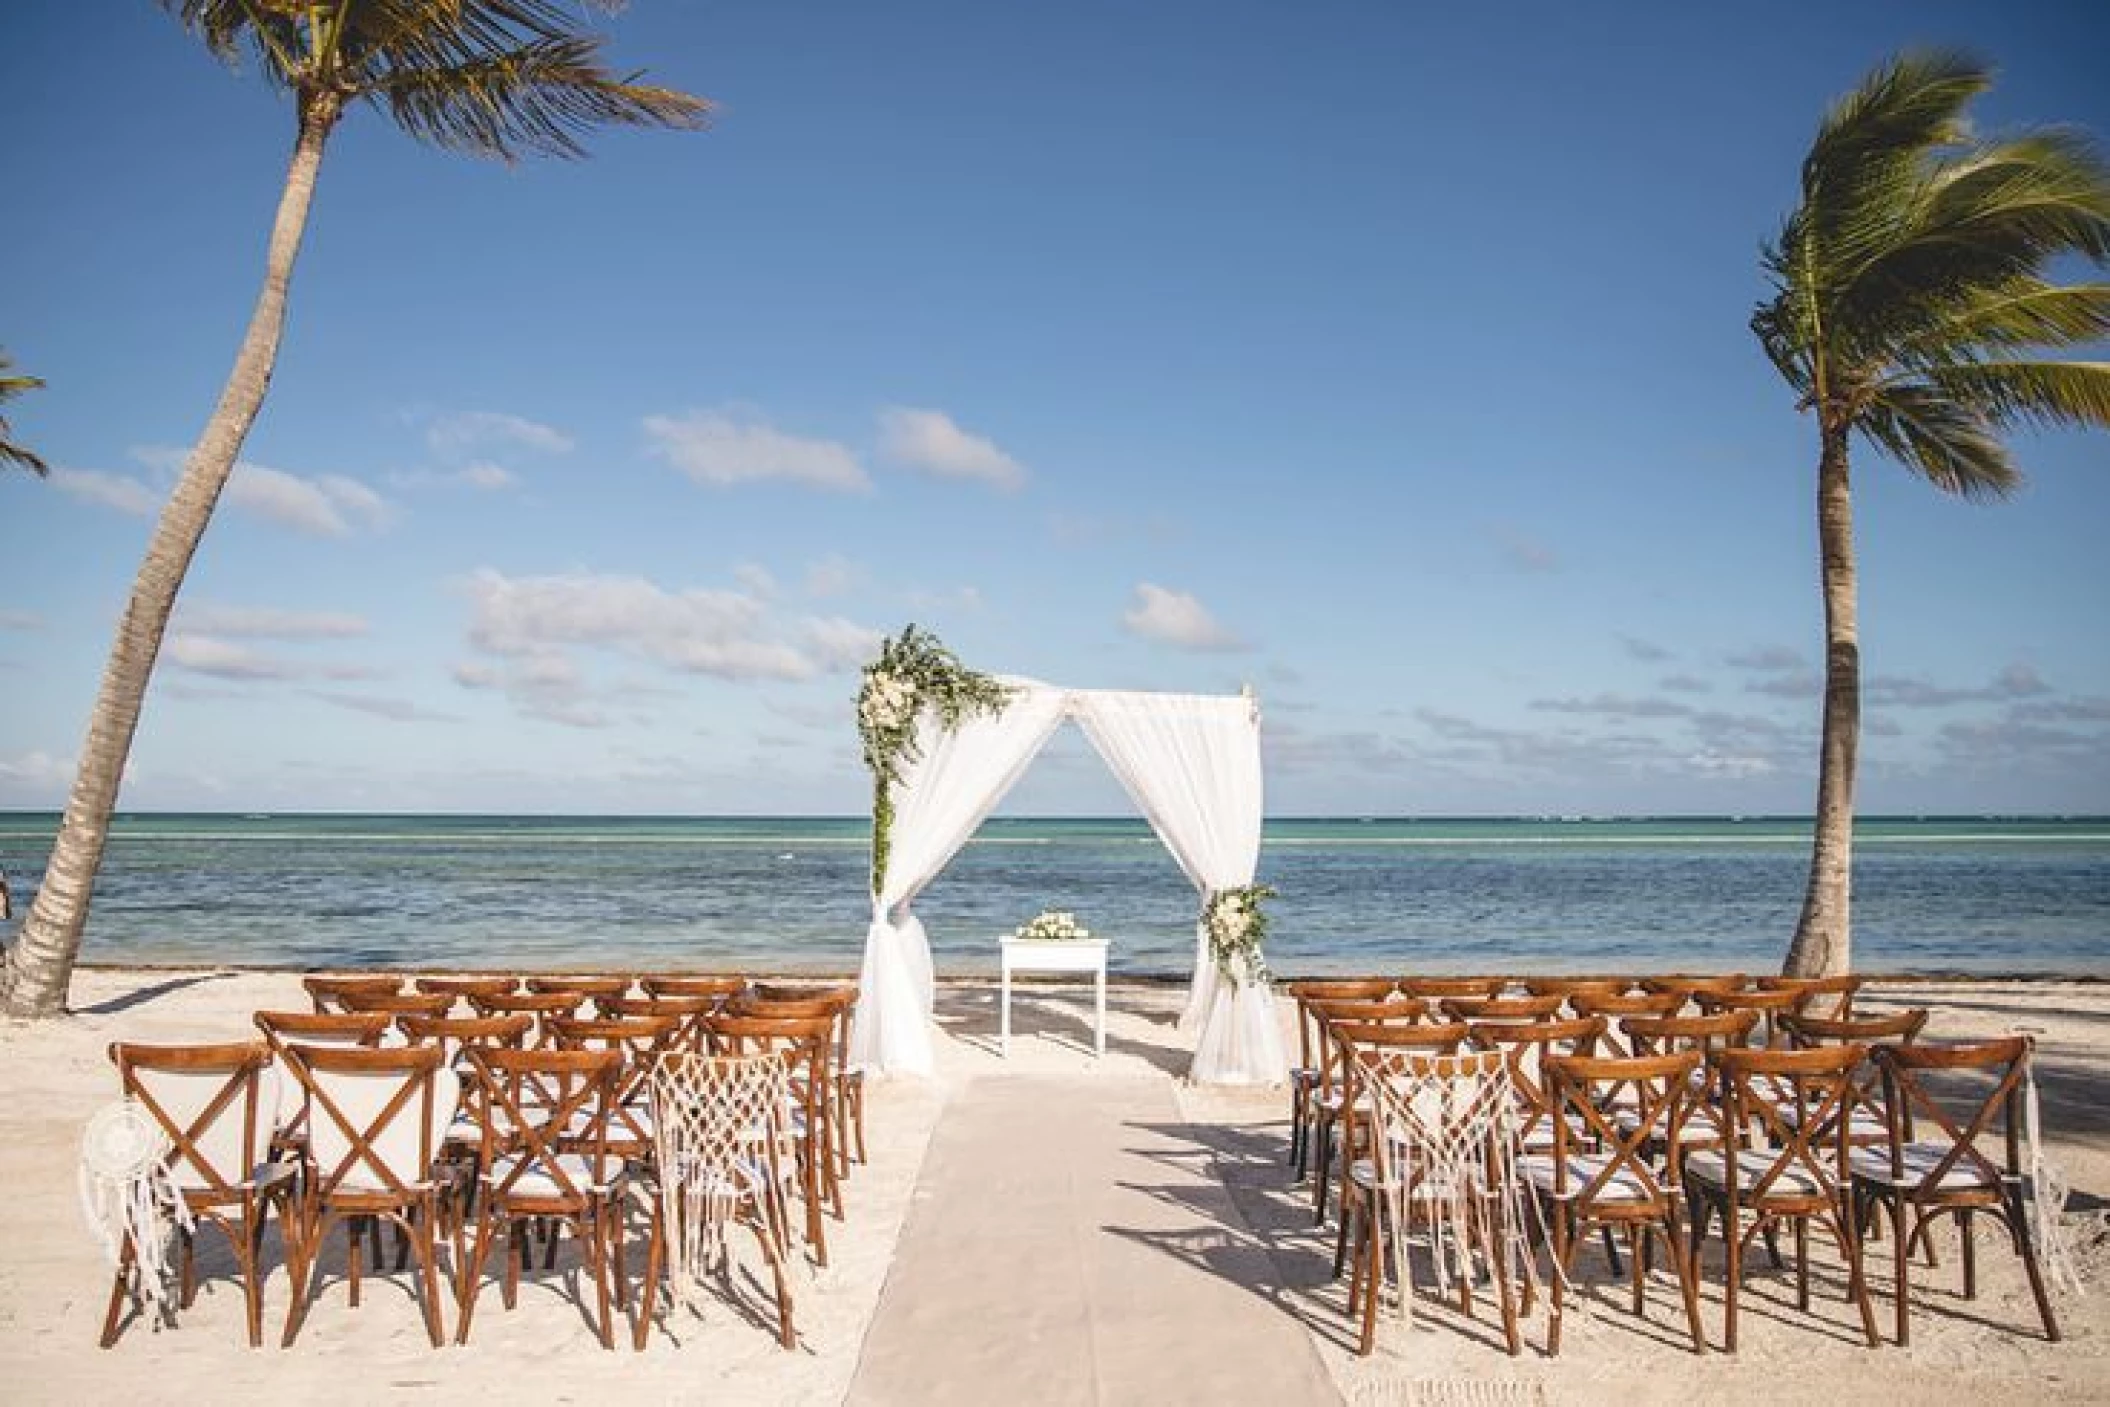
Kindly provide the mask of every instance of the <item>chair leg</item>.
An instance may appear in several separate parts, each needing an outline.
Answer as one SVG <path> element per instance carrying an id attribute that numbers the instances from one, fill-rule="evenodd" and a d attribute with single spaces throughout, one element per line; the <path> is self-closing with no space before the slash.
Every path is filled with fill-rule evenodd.
<path id="1" fill-rule="evenodd" d="M 1873 1347 L 1880 1343 L 1865 1277 L 1864 1252 L 1856 1222 L 1857 1214 L 1853 1197 L 1848 1196 L 1841 1199 L 1837 1217 L 1831 1223 L 1842 1257 L 1846 1260 L 1849 1274 L 1847 1294 L 1858 1308 L 1868 1344 Z"/>
<path id="2" fill-rule="evenodd" d="M 428 1192 L 422 1206 L 413 1209 L 405 1215 L 416 1218 L 414 1224 L 404 1227 L 406 1242 L 411 1243 L 419 1261 L 424 1315 L 431 1344 L 435 1348 L 443 1347 L 446 1341 L 443 1323 L 437 1266 L 436 1223 L 439 1214 L 437 1192 Z"/>
<path id="3" fill-rule="evenodd" d="M 1374 1195 L 1362 1218 L 1364 1292 L 1359 1353 L 1366 1357 L 1374 1350 L 1377 1314 L 1384 1283 L 1383 1261 L 1386 1227 L 1380 1206 Z M 1399 1292 L 1404 1295 L 1407 1289 L 1402 1285 Z"/>
<path id="4" fill-rule="evenodd" d="M 121 1311 L 128 1296 L 131 1272 L 135 1259 L 135 1245 L 128 1234 L 121 1247 L 119 1263 L 114 1275 L 99 1346 L 103 1348 L 111 1347 L 118 1335 Z"/>
<path id="5" fill-rule="evenodd" d="M 2042 1274 L 2034 1238 L 2018 1191 L 2008 1198 L 2010 1208 L 2006 1218 L 2012 1238 L 2021 1257 L 2042 1322 L 2047 1339 L 2058 1343 L 2062 1338 Z"/>
<path id="6" fill-rule="evenodd" d="M 1741 1286 L 1744 1272 L 1744 1256 L 1745 1238 L 1739 1234 L 1734 1211 L 1724 1211 L 1724 1226 L 1725 1259 L 1724 1264 L 1724 1350 L 1732 1354 L 1738 1351 L 1738 1331 Z M 1700 1249 L 1696 1242 L 1692 1250 L 1696 1257 Z"/>
<path id="7" fill-rule="evenodd" d="M 1902 1199 L 1890 1198 L 1884 1202 L 1890 1215 L 1894 1244 L 1895 1342 L 1901 1347 L 1909 1345 L 1909 1242 Z"/>
<path id="8" fill-rule="evenodd" d="M 1696 1259 L 1684 1240 L 1679 1217 L 1674 1208 L 1663 1224 L 1670 1244 L 1673 1268 L 1684 1305 L 1695 1353 L 1702 1355 L 1707 1351 L 1700 1316 L 1697 1283 L 1698 1268 Z"/>
<path id="9" fill-rule="evenodd" d="M 1798 1310 L 1807 1314 L 1810 1306 L 1809 1281 L 1809 1245 L 1808 1236 L 1809 1224 L 1807 1215 L 1795 1217 L 1795 1239 L 1796 1245 Z"/>
<path id="10" fill-rule="evenodd" d="M 1977 1297 L 1977 1288 L 1974 1217 L 1971 1209 L 1961 1209 L 1957 1216 L 1962 1245 L 1961 1253 L 1964 1299 L 1974 1301 Z"/>

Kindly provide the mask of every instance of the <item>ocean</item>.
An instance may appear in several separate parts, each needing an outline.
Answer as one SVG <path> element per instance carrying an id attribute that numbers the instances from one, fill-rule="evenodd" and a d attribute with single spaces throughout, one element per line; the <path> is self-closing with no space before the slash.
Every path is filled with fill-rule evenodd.
<path id="1" fill-rule="evenodd" d="M 125 814 L 115 822 L 81 958 L 90 963 L 294 967 L 389 965 L 480 968 L 667 968 L 846 973 L 857 969 L 865 925 L 868 822 L 860 818 Z M 1341 819 L 1268 821 L 1258 877 L 1281 891 L 1271 908 L 1270 963 L 1283 975 L 1384 971 L 1617 971 L 1659 967 L 1776 970 L 1794 927 L 1807 870 L 1808 822 L 1789 819 Z M 1865 818 L 1856 830 L 1856 964 L 1867 971 L 1998 972 L 2110 976 L 2110 818 Z M 999 937 L 1044 908 L 1065 908 L 1112 945 L 1113 970 L 1135 976 L 1184 977 L 1192 964 L 1195 893 L 1141 820 L 992 818 L 918 902 L 941 976 L 993 974 Z M 53 813 L 0 813 L 0 862 L 15 885 L 18 924 L 58 824 Z"/>

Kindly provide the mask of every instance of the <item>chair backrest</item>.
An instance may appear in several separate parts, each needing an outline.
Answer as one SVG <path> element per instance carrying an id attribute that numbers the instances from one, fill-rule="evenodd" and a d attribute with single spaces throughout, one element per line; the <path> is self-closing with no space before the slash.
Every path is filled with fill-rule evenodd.
<path id="1" fill-rule="evenodd" d="M 1284 988 L 1297 1004 L 1300 1066 L 1314 1070 L 1324 1058 L 1328 1045 L 1310 1003 L 1324 1000 L 1351 1001 L 1371 1001 L 1382 1000 L 1396 991 L 1396 980 L 1388 976 L 1339 979 L 1302 979 L 1285 983 Z"/>
<path id="2" fill-rule="evenodd" d="M 385 1013 L 391 1016 L 409 1014 L 429 1016 L 445 1016 L 454 1006 L 458 998 L 449 993 L 395 992 L 356 989 L 341 993 L 339 1000 L 347 1011 Z"/>
<path id="3" fill-rule="evenodd" d="M 286 1045 L 293 1043 L 345 1047 L 377 1047 L 389 1029 L 392 1018 L 385 1012 L 286 1012 L 259 1011 L 252 1018 L 273 1052 L 272 1075 L 279 1085 L 278 1116 L 280 1129 L 295 1141 L 304 1135 L 307 1093 L 283 1057 Z"/>
<path id="4" fill-rule="evenodd" d="M 1735 992 L 1695 991 L 1694 999 L 1704 1013 L 1711 1015 L 1733 1012 L 1751 1012 L 1758 1018 L 1758 1028 L 1747 1041 L 1769 1047 L 1782 1043 L 1783 1037 L 1778 1024 L 1780 1017 L 1796 1013 L 1807 999 L 1805 992 L 1793 989 L 1753 989 Z"/>
<path id="5" fill-rule="evenodd" d="M 402 977 L 395 974 L 364 973 L 360 974 L 312 975 L 303 978 L 303 984 L 317 1013 L 347 1010 L 342 999 L 345 993 L 354 991 L 381 992 L 401 991 Z"/>
<path id="6" fill-rule="evenodd" d="M 610 998 L 596 1003 L 598 1009 L 606 1018 L 653 1017 L 674 1017 L 679 1029 L 671 1048 L 704 1054 L 708 1043 L 703 1021 L 720 1008 L 723 998 L 712 995 Z"/>
<path id="7" fill-rule="evenodd" d="M 1861 974 L 1848 973 L 1816 978 L 1781 976 L 1762 976 L 1757 979 L 1756 986 L 1763 990 L 1789 990 L 1801 993 L 1804 999 L 1797 1011 L 1836 1019 L 1852 1018 L 1854 1000 L 1866 982 Z"/>
<path id="8" fill-rule="evenodd" d="M 1688 999 L 1683 992 L 1633 992 L 1629 993 L 1579 993 L 1570 998 L 1570 1007 L 1578 1017 L 1604 1017 L 1609 1023 L 1598 1053 L 1616 1056 L 1630 1056 L 1645 1052 L 1636 1049 L 1620 1024 L 1621 1019 L 1630 1016 L 1662 1017 L 1675 1015 L 1683 1009 Z"/>
<path id="9" fill-rule="evenodd" d="M 1513 1202 L 1519 1188 L 1514 1177 L 1515 1159 L 1522 1146 L 1509 1061 L 1499 1052 L 1482 1051 L 1445 1055 L 1410 1054 L 1368 1074 L 1361 1084 L 1368 1098 L 1378 1185 L 1404 1202 L 1425 1188 L 1436 1192 L 1435 1217 L 1446 1224 L 1447 1236 L 1432 1235 L 1432 1253 L 1447 1251 L 1462 1263 L 1469 1262 L 1476 1214 L 1466 1193 L 1495 1194 Z"/>
<path id="10" fill-rule="evenodd" d="M 610 1117 L 624 1058 L 619 1050 L 504 1049 L 469 1048 L 471 1110 L 481 1137 L 480 1163 L 490 1178 L 490 1193 L 525 1203 L 547 1202 L 568 1207 L 583 1205 L 595 1187 L 608 1183 L 623 1154 L 610 1143 Z"/>
<path id="11" fill-rule="evenodd" d="M 164 1160 L 171 1181 L 194 1205 L 237 1201 L 254 1170 L 266 1161 L 277 1120 L 280 1086 L 266 1076 L 271 1054 L 265 1041 L 247 1042 L 178 1046 L 113 1043 L 107 1052 L 118 1072 L 124 1096 L 137 1102 L 170 1139 L 171 1147 Z"/>
<path id="12" fill-rule="evenodd" d="M 1868 1056 L 1865 1046 L 1846 1044 L 1815 1049 L 1785 1050 L 1735 1048 L 1719 1051 L 1714 1062 L 1722 1078 L 1728 1126 L 1740 1135 L 1725 1142 L 1723 1153 L 1729 1172 L 1726 1184 L 1741 1203 L 1756 1206 L 1821 1208 L 1835 1200 L 1850 1144 L 1850 1114 L 1855 1102 L 1854 1072 Z"/>
<path id="13" fill-rule="evenodd" d="M 593 975 L 533 975 L 526 978 L 524 984 L 527 991 L 533 993 L 569 993 L 583 998 L 616 997 L 627 995 L 631 986 L 631 979 L 627 975 L 597 974 Z"/>
<path id="14" fill-rule="evenodd" d="M 1879 1046 L 1872 1053 L 1882 1078 L 1889 1119 L 1889 1148 L 1894 1178 L 1902 1179 L 1906 1172 L 1905 1148 L 1912 1142 L 1944 1148 L 1938 1156 L 1921 1160 L 1926 1170 L 1917 1182 L 1916 1195 L 1942 1194 L 1974 1182 L 1990 1189 L 2024 1174 L 2022 1088 L 2034 1051 L 2033 1037 L 2021 1035 L 1981 1042 Z M 1979 1084 L 1964 1090 L 1954 1078 L 1930 1082 L 1927 1075 L 1954 1076 L 1963 1071 L 1992 1077 L 1990 1087 Z M 1997 1137 L 2002 1143 L 1988 1152 L 1986 1145 Z"/>
<path id="15" fill-rule="evenodd" d="M 553 1016 L 573 1016 L 586 1000 L 582 994 L 566 992 L 546 993 L 523 993 L 499 996 L 472 994 L 469 998 L 471 1006 L 478 1014 L 487 1016 L 525 1014 L 535 1019 L 536 1029 L 530 1043 L 540 1046 L 550 1045 L 549 1021 Z"/>
<path id="16" fill-rule="evenodd" d="M 1512 1021 L 1547 1019 L 1558 1015 L 1568 999 L 1559 993 L 1533 996 L 1502 996 L 1487 998 L 1446 998 L 1441 1003 L 1442 1009 L 1450 1019 L 1470 1022 L 1483 1020 Z"/>
<path id="17" fill-rule="evenodd" d="M 1626 993 L 1633 985 L 1633 979 L 1614 976 L 1528 976 L 1520 980 L 1525 991 L 1534 996 L 1556 995 L 1571 999 L 1577 996 L 1617 996 Z"/>
<path id="18" fill-rule="evenodd" d="M 724 1054 L 776 1053 L 791 1067 L 794 1093 L 801 1102 L 809 1131 L 824 1127 L 834 1088 L 831 1054 L 835 1020 L 829 1016 L 794 1017 L 746 1016 L 723 1011 L 707 1019 L 706 1029 L 715 1051 Z"/>
<path id="19" fill-rule="evenodd" d="M 1555 1197 L 1573 1197 L 1572 1205 L 1587 1219 L 1614 1205 L 1623 1214 L 1661 1215 L 1669 1210 L 1680 1172 L 1677 1166 L 1686 1114 L 1692 1099 L 1692 1080 L 1702 1061 L 1698 1051 L 1623 1058 L 1560 1056 L 1546 1062 L 1556 1113 L 1553 1123 Z M 1660 1174 L 1650 1153 L 1657 1145 L 1671 1149 L 1671 1166 Z M 1596 1155 L 1586 1164 L 1576 1164 L 1575 1155 L 1593 1147 Z M 1631 1111 L 1632 1118 L 1614 1118 L 1613 1108 Z"/>
<path id="20" fill-rule="evenodd" d="M 654 997 L 688 997 L 692 996 L 729 997 L 745 989 L 749 979 L 736 975 L 675 974 L 657 974 L 640 977 L 639 985 L 647 995 Z"/>
<path id="21" fill-rule="evenodd" d="M 617 1052 L 622 1058 L 610 1104 L 610 1138 L 627 1152 L 643 1152 L 651 1148 L 652 1134 L 643 1112 L 651 1076 L 661 1059 L 675 1048 L 683 1028 L 681 1019 L 668 1015 L 588 1019 L 552 1017 L 551 1032 L 555 1047 L 565 1050 L 607 1050 Z"/>
<path id="22" fill-rule="evenodd" d="M 1743 1044 L 1759 1018 L 1755 1011 L 1733 1010 L 1700 1016 L 1632 1016 L 1620 1018 L 1616 1024 L 1635 1047 L 1637 1055 L 1652 1055 L 1689 1050 L 1710 1058 L 1715 1051 L 1731 1046 Z"/>
<path id="23" fill-rule="evenodd" d="M 349 1048 L 295 1045 L 287 1047 L 286 1062 L 305 1090 L 309 1105 L 308 1148 L 315 1179 L 313 1191 L 325 1199 L 367 1197 L 390 1201 L 417 1194 L 431 1185 L 433 1166 L 459 1103 L 460 1081 L 437 1047 Z"/>
<path id="24" fill-rule="evenodd" d="M 1519 1100 L 1523 1137 L 1534 1140 L 1548 1128 L 1556 1110 L 1545 1067 L 1548 1060 L 1558 1056 L 1593 1056 L 1607 1026 L 1603 1017 L 1535 1021 L 1485 1021 L 1469 1023 L 1470 1041 L 1481 1050 L 1504 1053 L 1510 1063 L 1513 1087 Z"/>
<path id="25" fill-rule="evenodd" d="M 508 995 L 518 990 L 519 978 L 509 974 L 463 974 L 418 977 L 413 981 L 414 989 L 421 993 L 454 995 L 465 998 L 474 994 L 493 995 Z"/>
<path id="26" fill-rule="evenodd" d="M 1918 1038 L 1929 1017 L 1928 1008 L 1910 1008 L 1888 1016 L 1839 1018 L 1815 1016 L 1804 1013 L 1784 1015 L 1778 1023 L 1792 1045 L 1803 1048 L 1850 1043 L 1870 1045 L 1880 1042 L 1912 1043 Z"/>
<path id="27" fill-rule="evenodd" d="M 649 1087 L 657 1160 L 668 1281 L 684 1299 L 709 1270 L 713 1246 L 721 1245 L 724 1227 L 737 1215 L 743 1203 L 762 1200 L 768 1188 L 782 1183 L 779 1153 L 785 1142 L 784 1114 L 791 1096 L 787 1063 L 778 1054 L 716 1055 L 680 1051 L 670 1053 L 655 1067 Z"/>
<path id="28" fill-rule="evenodd" d="M 1413 976 L 1400 979 L 1397 986 L 1404 995 L 1434 1000 L 1450 997 L 1487 998 L 1498 995 L 1507 982 L 1506 978 L 1495 976 L 1459 976 L 1453 977 Z"/>
<path id="29" fill-rule="evenodd" d="M 1667 973 L 1644 976 L 1639 984 L 1645 991 L 1657 993 L 1676 992 L 1691 998 L 1701 992 L 1722 993 L 1741 991 L 1749 985 L 1749 978 L 1742 973 L 1719 974 Z"/>
<path id="30" fill-rule="evenodd" d="M 1427 1014 L 1427 1002 L 1395 994 L 1380 998 L 1309 998 L 1301 1004 L 1300 1019 L 1308 1019 L 1312 1026 L 1311 1049 L 1316 1054 L 1317 1086 L 1329 1094 L 1342 1077 L 1343 1048 L 1331 1034 L 1334 1025 L 1413 1025 Z"/>
<path id="31" fill-rule="evenodd" d="M 458 1017 L 434 1017 L 406 1014 L 394 1018 L 407 1043 L 415 1045 L 438 1045 L 448 1065 L 459 1066 L 464 1063 L 463 1049 L 470 1046 L 495 1046 L 518 1049 L 523 1046 L 534 1027 L 533 1017 L 523 1014 Z"/>

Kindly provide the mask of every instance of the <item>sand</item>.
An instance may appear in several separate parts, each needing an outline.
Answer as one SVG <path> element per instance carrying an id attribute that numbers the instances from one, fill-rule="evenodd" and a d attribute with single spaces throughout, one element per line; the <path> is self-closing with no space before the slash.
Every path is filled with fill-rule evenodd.
<path id="1" fill-rule="evenodd" d="M 430 1349 L 406 1275 L 371 1279 L 358 1309 L 332 1269 L 294 1347 L 276 1347 L 289 1293 L 274 1229 L 266 1241 L 266 1348 L 245 1347 L 239 1293 L 224 1252 L 201 1240 L 204 1286 L 174 1329 L 135 1320 L 111 1350 L 95 1347 L 110 1275 L 79 1215 L 75 1170 L 82 1126 L 117 1088 L 104 1052 L 108 1042 L 244 1039 L 255 1009 L 304 1007 L 296 976 L 281 973 L 82 970 L 73 986 L 74 1015 L 58 1022 L 0 1026 L 13 1094 L 0 1114 L 0 1394 L 12 1400 L 134 1402 L 257 1400 L 266 1396 L 358 1401 L 502 1392 L 509 1401 L 838 1402 L 850 1395 L 875 1317 L 874 1365 L 925 1355 L 936 1396 L 976 1401 L 962 1341 L 981 1327 L 878 1312 L 934 1131 L 950 1106 L 1020 1075 L 1082 1099 L 1162 1088 L 1153 1135 L 1180 1144 L 1182 1178 L 1214 1177 L 1208 1224 L 1158 1238 L 1166 1265 L 1135 1264 L 1181 1298 L 1179 1275 L 1214 1273 L 1233 1279 L 1304 1334 L 1330 1385 L 1312 1396 L 1361 1403 L 1440 1401 L 1470 1379 L 1488 1401 L 2100 1401 L 2110 1398 L 2110 1085 L 2110 989 L 2084 984 L 1968 984 L 1885 990 L 1937 1008 L 1930 1037 L 2035 1030 L 2050 1148 L 2074 1189 L 2071 1212 L 2091 1290 L 2059 1304 L 2066 1343 L 2044 1343 L 2016 1261 L 1989 1237 L 1982 1242 L 1980 1299 L 1959 1298 L 1953 1245 L 1937 1271 L 1917 1270 L 1912 1347 L 1863 1348 L 1831 1261 L 1821 1258 L 1811 1314 L 1795 1311 L 1791 1277 L 1755 1269 L 1745 1296 L 1740 1354 L 1695 1357 L 1684 1344 L 1667 1279 L 1652 1288 L 1647 1318 L 1636 1322 L 1589 1259 L 1559 1359 L 1544 1357 L 1544 1311 L 1527 1320 L 1525 1355 L 1508 1358 L 1484 1306 L 1477 1322 L 1425 1300 L 1411 1323 L 1387 1318 L 1374 1356 L 1356 1358 L 1341 1285 L 1330 1278 L 1332 1231 L 1313 1228 L 1307 1189 L 1289 1179 L 1283 1092 L 1186 1087 L 1175 991 L 1118 985 L 1111 991 L 1107 1056 L 1091 1057 L 1089 993 L 1075 988 L 1032 990 L 1019 998 L 1009 1059 L 997 1054 L 994 984 L 951 984 L 940 990 L 936 1078 L 874 1081 L 867 1100 L 871 1159 L 847 1183 L 845 1220 L 829 1225 L 831 1265 L 797 1271 L 798 1348 L 782 1351 L 762 1323 L 768 1302 L 744 1277 L 738 1299 L 655 1331 L 645 1352 L 600 1349 L 567 1266 L 526 1286 L 513 1312 L 487 1289 L 468 1346 Z M 1710 1338 L 1721 1339 L 1720 1265 L 1709 1258 L 1702 1308 Z M 1210 1337 L 1211 1322 L 1169 1305 L 1162 1332 Z M 1225 1366 L 1211 1401 L 1255 1336 L 1220 1335 Z M 1877 1247 L 1877 1322 L 1888 1331 L 1887 1248 Z M 1096 1401 L 1126 1402 L 1118 1375 L 1100 1380 Z M 1197 1238 L 1231 1254 L 1181 1258 Z M 1020 1139 L 1058 1136 L 1022 1120 Z M 1148 1400 L 1181 1400 L 1157 1383 Z M 1018 1292 L 1034 1292 L 1028 1263 Z"/>

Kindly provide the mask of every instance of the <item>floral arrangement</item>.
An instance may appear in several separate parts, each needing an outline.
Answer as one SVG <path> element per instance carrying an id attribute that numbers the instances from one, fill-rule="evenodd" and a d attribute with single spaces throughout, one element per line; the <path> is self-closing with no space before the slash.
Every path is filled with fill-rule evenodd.
<path id="1" fill-rule="evenodd" d="M 875 895 L 881 892 L 886 874 L 893 817 L 891 789 L 907 764 L 915 760 L 917 721 L 926 710 L 935 711 L 943 727 L 950 731 L 970 716 L 1002 710 L 1012 691 L 992 677 L 967 669 L 936 637 L 910 624 L 896 637 L 882 641 L 878 657 L 865 668 L 856 707 L 864 760 L 873 778 L 874 793 L 871 885 Z"/>
<path id="2" fill-rule="evenodd" d="M 1017 940 L 1050 941 L 1069 941 L 1090 939 L 1090 930 L 1078 924 L 1072 912 L 1048 910 L 1013 931 L 1012 937 Z"/>
<path id="3" fill-rule="evenodd" d="M 1259 884 L 1217 891 L 1204 904 L 1202 918 L 1207 930 L 1210 953 L 1223 975 L 1230 981 L 1266 983 L 1272 980 L 1261 952 L 1267 929 L 1267 917 L 1261 903 L 1276 896 L 1274 888 Z"/>

